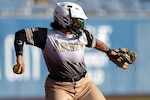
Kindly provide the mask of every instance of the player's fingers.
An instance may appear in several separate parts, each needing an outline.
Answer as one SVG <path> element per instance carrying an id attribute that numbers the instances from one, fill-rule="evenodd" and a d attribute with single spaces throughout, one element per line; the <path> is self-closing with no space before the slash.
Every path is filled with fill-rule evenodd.
<path id="1" fill-rule="evenodd" d="M 125 62 L 123 66 L 124 69 L 127 69 L 129 65 L 129 64 Z"/>

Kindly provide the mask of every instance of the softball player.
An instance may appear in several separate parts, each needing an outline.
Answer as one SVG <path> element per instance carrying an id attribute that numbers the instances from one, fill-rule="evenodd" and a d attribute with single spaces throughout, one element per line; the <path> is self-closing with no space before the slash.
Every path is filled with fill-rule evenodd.
<path id="1" fill-rule="evenodd" d="M 50 73 L 46 79 L 45 84 L 45 100 L 105 100 L 105 98 L 98 88 L 96 86 L 90 79 L 88 75 L 86 70 L 86 66 L 84 60 L 84 53 L 85 47 L 94 48 L 95 48 L 108 54 L 112 54 L 113 56 L 113 53 L 104 43 L 97 39 L 85 29 L 84 24 L 84 20 L 88 19 L 83 10 L 80 6 L 74 3 L 70 2 L 59 2 L 56 7 L 53 13 L 54 18 L 54 22 L 51 23 L 51 25 L 52 29 L 42 28 L 40 27 L 23 29 L 16 32 L 15 37 L 14 43 L 16 54 L 17 60 L 16 60 L 18 65 L 20 65 L 24 70 L 23 51 L 23 45 L 24 43 L 36 46 L 40 48 L 41 48 L 48 70 Z"/>

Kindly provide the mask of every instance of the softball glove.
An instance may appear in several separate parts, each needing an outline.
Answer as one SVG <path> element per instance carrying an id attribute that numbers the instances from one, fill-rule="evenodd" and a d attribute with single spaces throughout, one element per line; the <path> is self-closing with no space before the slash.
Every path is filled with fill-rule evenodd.
<path id="1" fill-rule="evenodd" d="M 116 49 L 112 50 L 114 51 L 118 54 L 114 56 L 115 55 L 110 55 L 108 54 L 109 59 L 114 63 L 121 68 L 126 69 L 124 70 L 128 71 L 129 66 L 134 63 L 137 59 L 138 57 L 136 53 L 126 48 L 118 48 L 120 49 Z"/>

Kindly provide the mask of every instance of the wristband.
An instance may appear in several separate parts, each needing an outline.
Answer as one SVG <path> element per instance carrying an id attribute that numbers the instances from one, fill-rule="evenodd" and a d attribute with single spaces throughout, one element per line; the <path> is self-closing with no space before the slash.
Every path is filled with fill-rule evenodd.
<path id="1" fill-rule="evenodd" d="M 112 50 L 109 48 L 108 52 L 107 50 L 106 53 L 108 56 L 110 54 Z"/>

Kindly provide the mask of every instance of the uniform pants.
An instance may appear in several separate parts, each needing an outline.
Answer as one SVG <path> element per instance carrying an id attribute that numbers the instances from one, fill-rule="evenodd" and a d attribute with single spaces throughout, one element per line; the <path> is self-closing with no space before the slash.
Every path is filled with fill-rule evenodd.
<path id="1" fill-rule="evenodd" d="M 60 82 L 53 80 L 48 77 L 46 78 L 45 87 L 45 100 L 106 100 L 102 93 L 100 91 L 92 81 L 90 80 L 88 75 L 86 73 L 86 76 L 78 81 L 73 83 L 74 82 Z"/>

